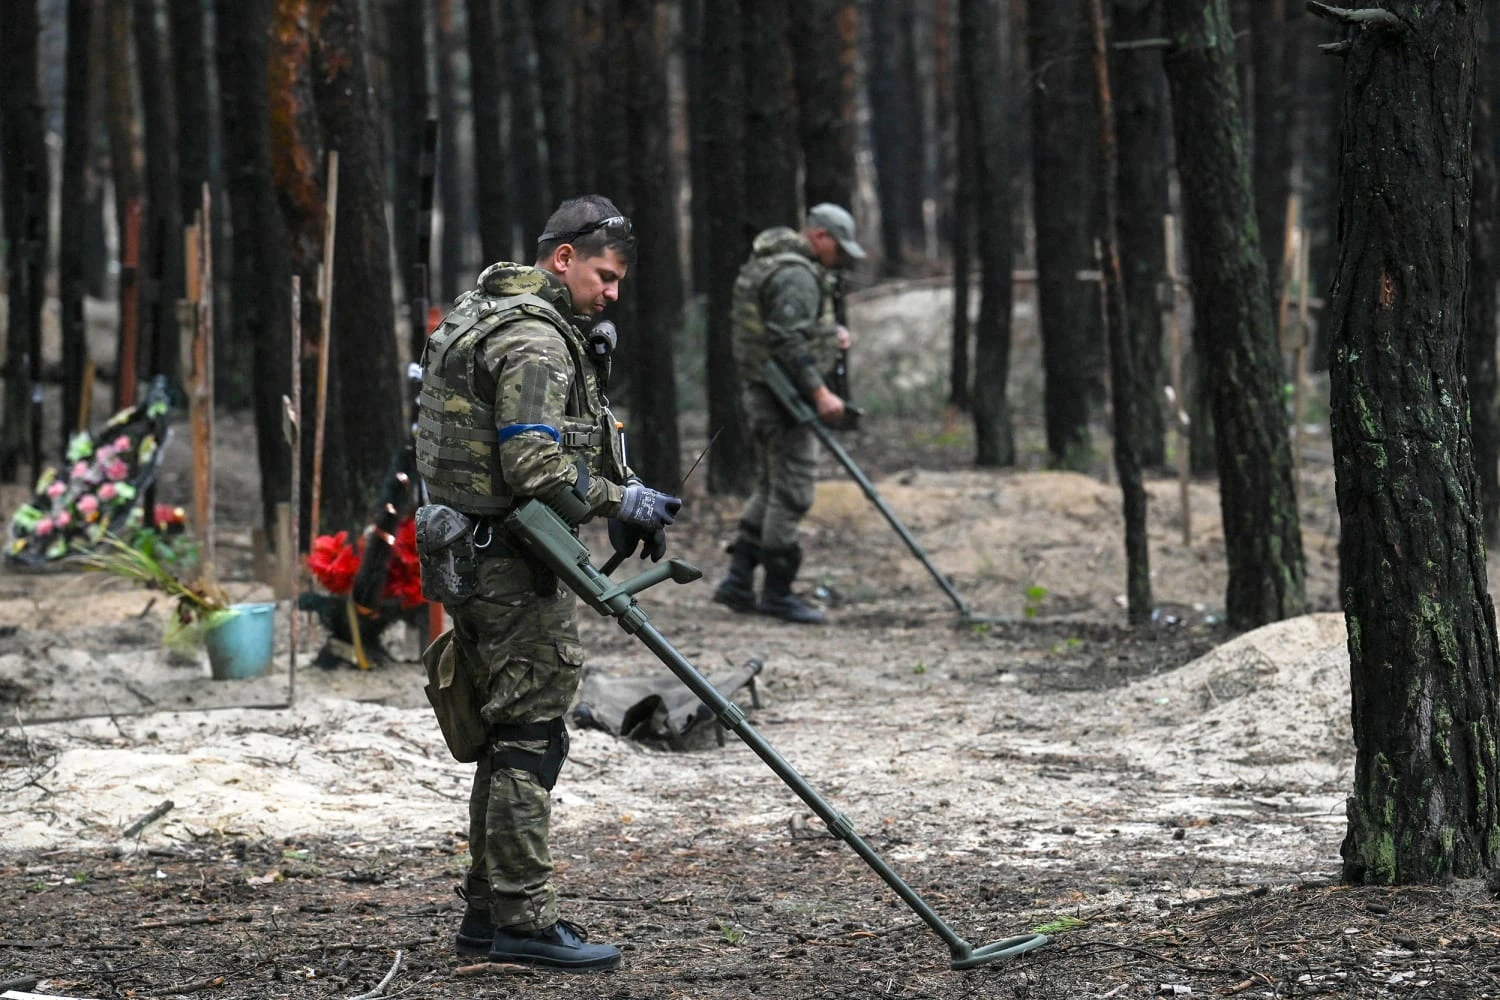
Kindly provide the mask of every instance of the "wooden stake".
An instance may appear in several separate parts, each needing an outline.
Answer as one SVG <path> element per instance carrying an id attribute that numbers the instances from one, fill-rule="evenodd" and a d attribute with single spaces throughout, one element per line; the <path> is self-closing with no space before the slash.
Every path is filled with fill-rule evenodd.
<path id="1" fill-rule="evenodd" d="M 1190 492 L 1190 445 L 1189 422 L 1184 394 L 1182 363 L 1182 340 L 1178 306 L 1179 279 L 1177 267 L 1175 220 L 1169 213 L 1164 220 L 1165 251 L 1169 290 L 1167 316 L 1169 333 L 1172 400 L 1172 424 L 1178 436 L 1176 453 L 1178 470 L 1180 504 L 1182 516 L 1182 540 L 1184 546 L 1190 546 L 1192 541 Z"/>
<path id="2" fill-rule="evenodd" d="M 213 200 L 210 186 L 206 181 L 202 186 L 202 199 L 199 253 L 201 257 L 196 331 L 193 343 L 194 368 L 202 377 L 195 379 L 195 402 L 201 409 L 204 426 L 201 465 L 195 463 L 195 486 L 205 498 L 202 510 L 196 513 L 202 526 L 205 563 L 211 566 L 215 563 L 216 543 L 214 433 L 215 408 L 213 339 L 214 291 L 214 273 L 212 249 L 212 234 Z M 195 423 L 194 430 L 196 444 L 198 431 Z"/>
<path id="3" fill-rule="evenodd" d="M 1297 276 L 1297 237 L 1300 227 L 1300 195 L 1293 193 L 1288 196 L 1286 211 L 1280 294 L 1278 300 L 1277 325 L 1279 350 L 1285 354 L 1290 348 L 1288 333 L 1289 312 L 1291 301 L 1291 287 Z"/>
<path id="4" fill-rule="evenodd" d="M 82 432 L 87 430 L 90 422 L 92 407 L 92 397 L 96 375 L 96 367 L 92 357 L 85 360 L 80 391 L 76 430 Z"/>
<path id="5" fill-rule="evenodd" d="M 114 409 L 118 411 L 134 405 L 136 394 L 138 339 L 139 263 L 140 233 L 142 206 L 139 198 L 132 198 L 127 206 L 125 231 L 122 244 L 120 286 L 120 323 L 117 349 Z"/>
<path id="6" fill-rule="evenodd" d="M 338 150 L 330 150 L 328 154 L 328 172 L 321 288 L 319 290 L 321 305 L 318 370 L 317 375 L 312 475 L 310 507 L 310 529 L 315 535 L 320 529 L 320 507 L 329 361 L 338 185 Z"/>
<path id="7" fill-rule="evenodd" d="M 302 335 L 300 301 L 301 291 L 299 274 L 291 277 L 292 331 L 291 399 L 284 397 L 284 434 L 291 451 L 289 519 L 287 547 L 282 549 L 283 569 L 290 601 L 289 614 L 289 659 L 288 704 L 294 704 L 296 692 L 296 662 L 298 642 L 298 619 L 297 608 L 300 559 L 300 428 Z"/>
<path id="8" fill-rule="evenodd" d="M 201 352 L 200 322 L 202 277 L 201 245 L 203 228 L 199 216 L 184 232 L 185 254 L 185 297 L 179 304 L 179 322 L 182 332 L 182 340 L 190 345 L 191 353 L 189 406 L 192 438 L 193 472 L 192 488 L 193 522 L 197 529 L 202 547 L 204 575 L 210 581 L 213 577 L 214 556 L 211 517 L 212 496 L 208 470 L 211 447 L 211 433 L 208 416 L 204 411 L 204 382 L 206 377 Z"/>
<path id="9" fill-rule="evenodd" d="M 1305 228 L 1300 230 L 1297 273 L 1298 287 L 1298 325 L 1292 353 L 1293 375 L 1294 380 L 1293 411 L 1294 426 L 1293 441 L 1294 475 L 1300 479 L 1304 438 L 1304 427 L 1307 383 L 1306 352 L 1309 345 L 1310 232 Z"/>

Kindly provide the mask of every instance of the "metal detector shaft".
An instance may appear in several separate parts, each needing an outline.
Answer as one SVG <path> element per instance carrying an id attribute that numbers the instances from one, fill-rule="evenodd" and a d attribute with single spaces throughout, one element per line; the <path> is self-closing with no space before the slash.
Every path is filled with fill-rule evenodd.
<path id="1" fill-rule="evenodd" d="M 1024 935 L 976 948 L 955 933 L 929 905 L 856 833 L 850 820 L 831 806 L 750 724 L 741 709 L 723 695 L 653 626 L 633 595 L 667 579 L 686 584 L 702 577 L 701 571 L 678 558 L 658 564 L 618 585 L 592 566 L 589 552 L 553 510 L 534 500 L 525 502 L 505 520 L 510 533 L 551 569 L 560 581 L 601 614 L 616 618 L 625 631 L 641 640 L 714 714 L 761 758 L 827 825 L 832 832 L 850 846 L 950 948 L 952 968 L 969 968 L 1036 948 L 1048 943 L 1045 935 Z"/>
<path id="2" fill-rule="evenodd" d="M 767 360 L 763 366 L 763 373 L 768 387 L 782 407 L 799 423 L 808 425 L 845 469 L 914 555 L 926 568 L 965 619 L 975 618 L 971 608 L 957 592 L 945 575 L 938 570 L 922 547 L 884 501 L 872 483 L 833 436 L 830 430 L 818 417 L 814 409 L 803 399 L 776 360 Z"/>

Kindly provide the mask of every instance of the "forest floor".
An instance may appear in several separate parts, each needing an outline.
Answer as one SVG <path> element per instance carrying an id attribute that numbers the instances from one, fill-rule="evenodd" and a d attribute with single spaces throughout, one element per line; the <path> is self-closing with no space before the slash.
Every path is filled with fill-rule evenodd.
<path id="1" fill-rule="evenodd" d="M 1311 614 L 1234 637 L 1219 624 L 1225 581 L 1216 486 L 1193 482 L 1193 541 L 1184 545 L 1176 483 L 1149 483 L 1154 624 L 1126 626 L 1120 497 L 1102 456 L 1093 475 L 1040 471 L 1037 428 L 1021 423 L 1022 467 L 995 473 L 970 470 L 968 428 L 886 408 L 847 444 L 968 603 L 997 622 L 966 625 L 855 487 L 829 460 L 806 526 L 804 585 L 829 607 L 830 625 L 803 629 L 732 613 L 710 602 L 738 504 L 706 495 L 697 472 L 671 550 L 705 569 L 704 582 L 651 589 L 641 602 L 661 631 L 706 672 L 761 658 L 754 724 L 958 932 L 976 944 L 1048 928 L 1050 947 L 970 972 L 949 971 L 947 947 L 736 738 L 722 747 L 702 728 L 677 750 L 579 729 L 554 799 L 554 850 L 565 915 L 625 950 L 617 973 L 573 976 L 457 959 L 451 941 L 464 905 L 453 890 L 468 862 L 466 799 L 471 769 L 449 758 L 425 701 L 413 635 L 392 639 L 399 661 L 366 672 L 310 666 L 319 635 L 304 641 L 294 706 L 286 707 L 286 620 L 276 672 L 258 681 L 211 681 L 203 661 L 174 659 L 161 649 L 162 602 L 97 575 L 0 573 L 0 983 L 66 997 L 352 997 L 375 988 L 401 958 L 387 997 L 918 997 L 1087 998 L 1165 996 L 1500 997 L 1500 905 L 1482 882 L 1376 890 L 1339 885 L 1339 849 L 1353 761 L 1344 627 L 1335 601 L 1337 527 L 1326 437 L 1310 440 L 1299 484 Z M 257 516 L 250 430 L 229 417 L 220 422 L 221 471 L 221 562 L 235 598 L 265 595 L 249 578 L 249 526 Z M 632 637 L 585 611 L 583 633 L 591 665 L 619 677 L 666 673 Z M 873 301 L 861 318 L 883 387 L 901 378 Z M 129 839 L 124 829 L 167 799 L 172 808 Z M 181 470 L 168 465 L 163 499 L 185 490 Z M 687 459 L 703 444 L 688 420 Z"/>

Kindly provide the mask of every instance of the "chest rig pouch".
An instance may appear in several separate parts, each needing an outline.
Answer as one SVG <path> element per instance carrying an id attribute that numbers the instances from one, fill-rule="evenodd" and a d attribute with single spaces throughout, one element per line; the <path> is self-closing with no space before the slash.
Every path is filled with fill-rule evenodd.
<path id="1" fill-rule="evenodd" d="M 454 508 L 441 504 L 429 504 L 418 508 L 415 516 L 416 544 L 419 558 L 423 596 L 428 600 L 451 605 L 461 603 L 474 595 L 478 586 L 477 555 L 474 541 L 475 521 Z"/>

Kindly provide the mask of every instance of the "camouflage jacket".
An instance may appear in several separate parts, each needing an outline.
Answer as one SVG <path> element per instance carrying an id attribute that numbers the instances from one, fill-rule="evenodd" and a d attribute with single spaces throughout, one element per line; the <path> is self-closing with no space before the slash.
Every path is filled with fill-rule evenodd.
<path id="1" fill-rule="evenodd" d="M 432 500 L 475 515 L 504 513 L 525 497 L 549 498 L 575 484 L 577 458 L 584 457 L 591 474 L 587 498 L 594 517 L 617 514 L 624 480 L 629 477 L 618 432 L 582 335 L 566 317 L 572 312 L 567 290 L 555 276 L 527 265 L 496 263 L 482 273 L 477 287 L 461 297 L 425 345 L 416 442 L 418 465 Z"/>
<path id="2" fill-rule="evenodd" d="M 837 357 L 836 289 L 831 274 L 815 259 L 812 247 L 801 234 L 786 227 L 774 227 L 759 234 L 753 242 L 751 259 L 741 268 L 734 287 L 732 309 L 734 354 L 741 379 L 752 384 L 762 382 L 761 368 L 766 359 L 776 359 L 803 395 L 809 395 L 823 385 L 823 373 L 831 370 Z"/>

